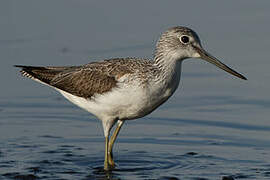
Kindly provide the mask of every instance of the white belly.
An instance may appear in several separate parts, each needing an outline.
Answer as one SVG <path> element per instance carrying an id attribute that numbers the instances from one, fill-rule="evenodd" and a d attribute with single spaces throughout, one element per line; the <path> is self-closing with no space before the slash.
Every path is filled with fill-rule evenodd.
<path id="1" fill-rule="evenodd" d="M 98 117 L 100 119 L 115 119 L 128 120 L 137 118 L 142 117 L 150 113 L 160 105 L 166 101 L 172 94 L 174 90 L 169 89 L 165 90 L 154 90 L 149 88 L 145 89 L 141 87 L 127 87 L 125 88 L 116 88 L 109 92 L 105 93 L 102 95 L 97 95 L 92 99 L 86 99 L 81 97 L 75 96 L 69 93 L 59 90 L 62 95 L 75 104 Z"/>

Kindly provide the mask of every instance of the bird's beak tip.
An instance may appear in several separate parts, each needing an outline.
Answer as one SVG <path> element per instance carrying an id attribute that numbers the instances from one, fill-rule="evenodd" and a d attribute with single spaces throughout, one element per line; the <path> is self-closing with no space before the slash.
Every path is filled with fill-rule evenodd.
<path id="1" fill-rule="evenodd" d="M 249 80 L 247 78 L 243 76 L 244 77 L 241 79 L 245 80 Z"/>

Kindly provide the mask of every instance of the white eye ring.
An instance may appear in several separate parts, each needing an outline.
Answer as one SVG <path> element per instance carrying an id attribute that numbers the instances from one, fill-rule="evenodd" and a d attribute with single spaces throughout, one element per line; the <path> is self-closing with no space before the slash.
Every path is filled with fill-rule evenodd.
<path id="1" fill-rule="evenodd" d="M 184 35 L 179 38 L 181 42 L 181 43 L 186 44 L 190 42 L 190 40 L 189 36 L 185 35 Z"/>

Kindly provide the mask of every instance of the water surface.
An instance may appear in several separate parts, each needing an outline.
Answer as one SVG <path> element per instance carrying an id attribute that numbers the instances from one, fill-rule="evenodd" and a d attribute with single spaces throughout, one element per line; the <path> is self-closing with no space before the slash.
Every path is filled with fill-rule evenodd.
<path id="1" fill-rule="evenodd" d="M 193 1 L 186 2 L 176 1 L 136 1 L 132 2 L 120 1 L 75 1 L 69 0 L 61 1 L 0 1 L 0 65 L 1 69 L 0 124 L 0 179 L 45 179 L 156 179 L 166 180 L 181 179 L 196 180 L 237 179 L 270 179 L 270 142 L 269 137 L 270 124 L 269 117 L 270 113 L 269 54 L 269 2 L 237 1 L 216 2 L 208 1 L 201 2 Z M 122 129 L 114 150 L 115 161 L 118 165 L 115 171 L 108 173 L 103 172 L 104 145 L 101 122 L 90 114 L 74 106 L 52 89 L 22 77 L 12 65 L 16 64 L 39 65 L 67 65 L 82 64 L 101 59 L 115 57 L 141 57 L 152 58 L 155 42 L 162 31 L 174 25 L 184 25 L 193 28 L 200 36 L 204 47 L 227 64 L 247 76 L 248 81 L 239 80 L 205 62 L 193 59 L 185 61 L 183 65 L 183 73 L 180 87 L 169 101 L 147 117 L 127 122 Z"/>

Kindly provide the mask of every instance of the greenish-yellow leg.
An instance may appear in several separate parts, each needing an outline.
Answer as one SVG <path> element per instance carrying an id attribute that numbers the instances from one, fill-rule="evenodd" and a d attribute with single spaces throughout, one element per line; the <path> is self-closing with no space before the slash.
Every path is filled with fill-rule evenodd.
<path id="1" fill-rule="evenodd" d="M 104 170 L 108 171 L 110 167 L 109 168 L 108 157 L 108 153 L 109 141 L 109 137 L 107 137 L 109 136 L 105 137 L 105 155 L 104 166 Z"/>
<path id="2" fill-rule="evenodd" d="M 109 165 L 112 169 L 115 168 L 115 164 L 113 158 L 113 146 L 117 137 L 122 126 L 124 122 L 125 121 L 122 121 L 118 120 L 116 129 L 115 130 L 109 141 L 108 154 L 108 161 Z"/>

